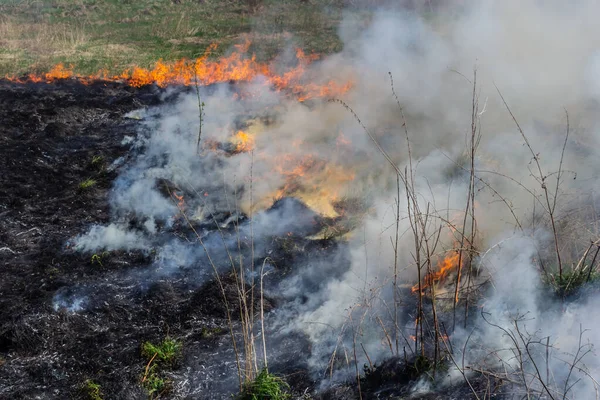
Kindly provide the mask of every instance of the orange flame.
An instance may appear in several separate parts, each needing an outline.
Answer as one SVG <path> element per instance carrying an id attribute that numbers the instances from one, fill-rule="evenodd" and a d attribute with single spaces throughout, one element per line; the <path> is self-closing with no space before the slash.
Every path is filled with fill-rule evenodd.
<path id="1" fill-rule="evenodd" d="M 255 141 L 254 137 L 250 134 L 241 130 L 235 134 L 231 140 L 235 146 L 235 151 L 239 153 L 242 152 L 249 152 L 254 149 Z"/>
<path id="2" fill-rule="evenodd" d="M 346 184 L 355 179 L 355 172 L 346 168 L 326 161 L 314 155 L 310 154 L 301 157 L 290 154 L 286 154 L 275 157 L 274 170 L 284 177 L 285 181 L 284 185 L 272 195 L 272 199 L 279 199 L 285 196 L 293 196 L 303 201 L 307 206 L 325 216 L 334 217 L 339 215 L 333 204 L 338 201 Z"/>
<path id="3" fill-rule="evenodd" d="M 459 252 L 454 250 L 453 249 L 438 265 L 438 271 L 432 272 L 427 274 L 424 279 L 421 285 L 421 289 L 427 288 L 439 282 L 444 280 L 449 274 L 449 273 L 458 268 Z M 418 292 L 419 288 L 419 284 L 418 283 L 411 288 L 412 292 Z"/>
<path id="4" fill-rule="evenodd" d="M 183 210 L 184 206 L 185 206 L 184 197 L 183 195 L 177 195 L 177 193 L 173 191 L 173 195 L 178 201 L 177 205 L 180 211 Z"/>
<path id="5" fill-rule="evenodd" d="M 101 70 L 94 74 L 86 76 L 76 74 L 73 70 L 73 65 L 67 68 L 62 64 L 58 64 L 47 73 L 39 75 L 31 74 L 23 78 L 11 76 L 5 76 L 9 80 L 22 83 L 29 82 L 44 82 L 51 83 L 59 80 L 73 78 L 84 84 L 89 84 L 95 81 L 103 81 L 124 82 L 135 87 L 153 84 L 163 87 L 169 85 L 206 85 L 234 81 L 250 82 L 260 76 L 264 77 L 267 84 L 278 90 L 284 90 L 293 94 L 302 102 L 312 98 L 338 96 L 347 92 L 352 86 L 352 82 L 341 83 L 332 80 L 324 84 L 306 83 L 310 78 L 307 73 L 307 66 L 317 59 L 318 55 L 306 55 L 301 49 L 296 52 L 297 65 L 286 72 L 278 73 L 269 64 L 257 62 L 255 55 L 246 56 L 246 54 L 252 42 L 248 41 L 236 46 L 236 50 L 231 55 L 223 57 L 215 61 L 208 61 L 209 56 L 217 48 L 216 44 L 210 45 L 202 56 L 194 60 L 183 59 L 172 63 L 167 63 L 159 60 L 153 69 L 147 69 L 136 66 L 116 75 L 111 75 L 105 70 Z"/>

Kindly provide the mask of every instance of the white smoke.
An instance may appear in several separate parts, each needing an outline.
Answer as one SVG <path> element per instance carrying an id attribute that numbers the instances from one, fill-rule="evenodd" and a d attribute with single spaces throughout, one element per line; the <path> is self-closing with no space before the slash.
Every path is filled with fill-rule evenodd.
<path id="1" fill-rule="evenodd" d="M 128 230 L 124 227 L 112 223 L 107 226 L 102 226 L 96 225 L 91 227 L 88 233 L 75 239 L 74 247 L 76 251 L 88 252 L 92 253 L 101 250 L 112 251 L 121 249 L 129 251 L 134 250 L 144 250 L 149 248 L 148 242 L 141 237 L 136 233 Z"/>
<path id="2" fill-rule="evenodd" d="M 568 111 L 571 137 L 565 149 L 562 180 L 555 213 L 560 225 L 565 266 L 577 261 L 589 240 L 598 235 L 594 210 L 598 185 L 598 126 L 600 25 L 596 21 L 600 5 L 595 1 L 556 2 L 486 0 L 465 6 L 459 14 L 427 20 L 418 15 L 390 9 L 377 13 L 366 30 L 349 17 L 339 27 L 345 50 L 314 65 L 310 74 L 324 79 L 353 79 L 355 87 L 342 98 L 358 115 L 362 123 L 402 170 L 410 163 L 399 103 L 406 118 L 418 201 L 422 210 L 429 209 L 439 227 L 443 218 L 461 226 L 468 184 L 459 167 L 471 128 L 474 74 L 477 69 L 476 95 L 480 108 L 475 120 L 482 133 L 476 164 L 478 178 L 475 209 L 481 254 L 487 254 L 480 273 L 492 281 L 492 289 L 481 305 L 500 328 L 513 329 L 515 315 L 528 315 L 527 330 L 539 336 L 549 336 L 562 353 L 576 354 L 580 323 L 591 343 L 600 343 L 600 321 L 593 313 L 594 296 L 581 304 L 562 307 L 541 295 L 544 284 L 534 259 L 551 251 L 553 240 L 543 208 L 547 206 L 534 158 L 500 97 L 499 89 L 526 135 L 542 168 L 546 186 L 553 197 L 567 124 L 564 112 Z M 300 298 L 310 286 L 310 298 L 307 302 L 293 301 L 276 312 L 279 326 L 304 332 L 314 344 L 309 362 L 316 369 L 322 369 L 337 345 L 339 333 L 361 324 L 359 341 L 375 361 L 391 354 L 382 328 L 376 318 L 386 319 L 388 325 L 395 251 L 389 243 L 395 233 L 396 175 L 352 114 L 339 103 L 318 102 L 309 107 L 268 89 L 261 81 L 239 86 L 255 94 L 250 100 L 238 101 L 229 87 L 201 90 L 204 103 L 203 140 L 227 141 L 241 123 L 264 113 L 276 114 L 276 121 L 256 134 L 256 152 L 226 157 L 210 152 L 197 156 L 198 108 L 196 94 L 181 95 L 175 103 L 143 114 L 147 121 L 140 144 L 144 149 L 133 164 L 124 168 L 113 189 L 111 203 L 117 222 L 135 217 L 143 223 L 146 233 L 127 231 L 121 224 L 94 228 L 76 241 L 79 251 L 148 249 L 148 237 L 175 225 L 179 208 L 157 182 L 168 182 L 168 190 L 184 193 L 186 211 L 193 221 L 209 220 L 216 214 L 238 215 L 248 210 L 249 201 L 269 206 L 286 179 L 274 165 L 280 155 L 317 157 L 356 175 L 353 181 L 337 181 L 332 171 L 313 190 L 317 192 L 333 185 L 344 188 L 337 196 L 362 197 L 371 208 L 348 240 L 350 265 L 333 277 L 322 272 L 341 269 L 308 262 L 278 286 L 287 299 Z M 294 207 L 272 214 L 254 213 L 252 229 L 241 230 L 246 238 L 252 235 L 262 256 L 269 245 L 261 241 L 270 235 L 281 235 L 297 223 Z M 477 332 L 468 346 L 468 364 L 487 363 L 486 351 L 512 347 L 503 331 L 479 317 L 474 324 Z M 174 239 L 156 245 L 156 263 L 209 269 L 198 246 Z M 406 194 L 400 193 L 400 237 L 397 262 L 402 283 L 415 284 L 414 243 L 407 213 Z M 590 398 L 594 387 L 584 378 L 570 393 L 575 398 Z M 563 361 L 549 361 L 555 387 L 565 380 Z M 224 251 L 221 237 L 204 232 L 208 250 L 217 254 Z M 442 255 L 455 244 L 446 227 L 436 254 Z M 500 361 L 518 370 L 510 353 L 498 350 Z M 588 356 L 590 375 L 600 376 L 600 363 Z M 470 334 L 457 331 L 452 340 L 459 349 Z M 340 132 L 352 143 L 343 151 L 335 145 Z M 402 327 L 414 321 L 414 312 L 408 312 Z M 400 298 L 401 304 L 414 304 L 414 298 Z M 317 286 L 308 276 L 323 277 Z M 394 79 L 394 98 L 388 71 Z"/>

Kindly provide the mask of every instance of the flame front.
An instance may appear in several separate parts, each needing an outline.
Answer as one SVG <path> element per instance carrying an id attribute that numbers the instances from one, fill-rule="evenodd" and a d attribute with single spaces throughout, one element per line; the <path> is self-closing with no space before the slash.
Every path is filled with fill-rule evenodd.
<path id="1" fill-rule="evenodd" d="M 459 251 L 453 250 L 446 255 L 446 256 L 438 265 L 438 270 L 427 274 L 421 284 L 421 290 L 425 289 L 439 282 L 444 280 L 449 274 L 449 273 L 458 268 L 459 256 Z M 412 287 L 412 292 L 419 292 L 419 285 L 418 283 Z"/>
<path id="2" fill-rule="evenodd" d="M 244 152 L 249 152 L 254 149 L 255 141 L 254 137 L 249 133 L 240 130 L 233 136 L 231 140 L 235 147 L 235 152 L 239 153 Z"/>
<path id="3" fill-rule="evenodd" d="M 347 92 L 352 86 L 352 82 L 337 82 L 332 80 L 324 84 L 308 83 L 307 67 L 319 57 L 313 54 L 307 56 L 300 48 L 296 52 L 297 65 L 284 73 L 277 73 L 270 64 L 257 62 L 255 55 L 245 56 L 252 42 L 246 41 L 245 43 L 235 46 L 235 50 L 231 55 L 223 57 L 215 61 L 208 61 L 209 57 L 217 47 L 216 43 L 209 46 L 203 55 L 195 60 L 183 59 L 173 63 L 166 63 L 159 59 L 153 69 L 147 69 L 136 66 L 116 75 L 111 75 L 105 70 L 101 70 L 94 74 L 87 76 L 79 75 L 74 72 L 73 67 L 67 67 L 63 64 L 58 64 L 47 73 L 39 75 L 31 74 L 23 78 L 11 76 L 5 76 L 9 80 L 22 83 L 28 82 L 46 82 L 50 83 L 58 80 L 71 78 L 76 79 L 85 84 L 89 84 L 95 81 L 112 81 L 125 82 L 130 85 L 136 87 L 153 84 L 163 87 L 170 85 L 208 85 L 232 81 L 239 82 L 247 82 L 252 81 L 261 76 L 265 78 L 265 83 L 280 91 L 284 90 L 291 93 L 297 97 L 299 101 L 305 101 L 312 98 L 338 96 Z"/>
<path id="4" fill-rule="evenodd" d="M 341 166 L 323 160 L 311 154 L 302 157 L 298 157 L 288 154 L 277 157 L 275 164 L 275 170 L 285 178 L 285 183 L 279 190 L 275 192 L 272 198 L 277 199 L 287 196 L 292 196 L 301 200 L 309 207 L 323 216 L 332 217 L 339 216 L 333 204 L 340 199 L 342 193 L 347 183 L 355 179 L 355 172 Z"/>

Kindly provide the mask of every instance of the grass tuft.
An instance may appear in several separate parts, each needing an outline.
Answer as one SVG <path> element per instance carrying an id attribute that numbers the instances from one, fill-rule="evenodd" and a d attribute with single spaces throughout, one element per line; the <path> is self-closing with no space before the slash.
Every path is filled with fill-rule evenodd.
<path id="1" fill-rule="evenodd" d="M 589 271 L 589 267 L 573 270 L 564 270 L 562 276 L 558 274 L 550 274 L 545 282 L 550 285 L 556 294 L 561 297 L 566 297 L 574 294 L 587 283 L 596 281 L 600 275 L 596 270 Z"/>
<path id="2" fill-rule="evenodd" d="M 147 390 L 151 399 L 155 394 L 160 394 L 166 391 L 168 387 L 168 382 L 164 379 L 159 376 L 156 372 L 154 366 L 153 366 L 150 372 L 146 378 L 143 383 L 144 388 Z"/>
<path id="3" fill-rule="evenodd" d="M 93 169 L 100 170 L 104 169 L 104 157 L 101 155 L 97 155 L 93 157 L 90 163 L 90 165 Z"/>
<path id="4" fill-rule="evenodd" d="M 150 342 L 145 342 L 142 346 L 142 355 L 150 359 L 154 357 L 159 360 L 167 364 L 172 364 L 180 353 L 182 347 L 181 343 L 173 339 L 166 337 L 159 345 L 155 345 Z"/>
<path id="5" fill-rule="evenodd" d="M 101 389 L 100 385 L 91 380 L 87 379 L 84 383 L 82 387 L 82 393 L 84 398 L 90 400 L 103 400 Z"/>
<path id="6" fill-rule="evenodd" d="M 89 178 L 80 183 L 78 187 L 78 190 L 81 192 L 89 190 L 97 184 L 97 182 L 95 179 Z"/>
<path id="7" fill-rule="evenodd" d="M 170 382 L 163 377 L 162 373 L 165 368 L 172 367 L 176 359 L 180 354 L 183 345 L 178 341 L 168 337 L 156 346 L 150 342 L 144 342 L 142 346 L 142 355 L 148 359 L 144 374 L 141 380 L 142 385 L 148 392 L 151 399 L 156 395 L 160 395 L 170 390 Z"/>
<path id="8" fill-rule="evenodd" d="M 243 390 L 238 398 L 240 400 L 281 400 L 290 399 L 291 395 L 286 391 L 289 389 L 289 385 L 282 379 L 270 373 L 264 368 L 257 376 L 254 381 L 250 382 L 245 385 Z"/>

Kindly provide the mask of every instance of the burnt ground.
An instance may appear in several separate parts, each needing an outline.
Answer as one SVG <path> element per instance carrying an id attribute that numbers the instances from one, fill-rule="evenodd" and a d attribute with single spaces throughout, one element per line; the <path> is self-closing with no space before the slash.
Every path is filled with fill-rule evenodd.
<path id="1" fill-rule="evenodd" d="M 157 342 L 168 334 L 183 342 L 183 354 L 173 367 L 172 377 L 183 385 L 176 390 L 186 398 L 230 398 L 225 386 L 236 379 L 225 311 L 220 291 L 213 279 L 197 287 L 192 282 L 194 277 L 183 271 L 165 278 L 144 279 L 150 274 L 151 254 L 120 251 L 101 256 L 100 260 L 68 250 L 69 240 L 85 231 L 92 224 L 106 224 L 110 221 L 109 192 L 120 167 L 134 157 L 124 139 L 138 134 L 139 121 L 124 117 L 127 112 L 166 101 L 162 89 L 150 86 L 137 89 L 117 83 L 98 83 L 88 86 L 72 81 L 56 82 L 52 84 L 17 84 L 0 81 L 0 293 L 0 399 L 53 399 L 86 398 L 80 387 L 88 378 L 99 384 L 105 399 L 146 399 L 149 395 L 139 382 L 147 362 L 140 350 L 144 341 Z M 306 366 L 296 360 L 311 347 L 304 337 L 289 335 L 278 339 L 282 351 L 271 365 L 272 372 L 284 375 L 297 395 L 314 392 L 318 384 L 311 379 Z M 406 395 L 408 388 L 418 377 L 401 362 L 394 360 L 370 372 L 363 382 L 363 398 L 395 398 Z M 273 257 L 285 275 L 294 259 L 305 257 L 298 250 L 324 261 L 341 245 L 327 240 L 304 242 L 301 235 L 296 238 L 272 238 Z M 356 399 L 358 395 L 356 384 L 352 381 L 321 392 L 317 399 Z M 429 394 L 416 398 L 461 399 L 470 397 L 468 388 L 459 387 L 443 394 Z M 226 273 L 222 278 L 229 297 L 234 298 L 233 280 Z M 75 312 L 80 305 L 72 293 L 83 293 L 84 312 Z M 278 298 L 266 299 L 267 310 L 277 306 Z M 90 178 L 96 183 L 88 187 L 81 184 Z M 189 369 L 201 370 L 191 377 Z M 212 358 L 221 358 L 221 362 L 208 362 Z"/>
<path id="2" fill-rule="evenodd" d="M 181 340 L 184 346 L 183 356 L 175 366 L 173 374 L 185 373 L 183 366 L 191 364 L 203 369 L 209 354 L 219 351 L 227 361 L 209 365 L 210 372 L 197 374 L 195 383 L 203 390 L 202 398 L 222 398 L 224 389 L 217 381 L 230 381 L 236 373 L 230 362 L 229 338 L 221 294 L 214 280 L 196 288 L 185 273 L 145 280 L 152 256 L 136 252 L 111 252 L 97 260 L 69 250 L 68 242 L 92 224 L 107 224 L 110 218 L 108 198 L 112 182 L 117 176 L 119 167 L 133 157 L 123 139 L 138 134 L 139 121 L 123 117 L 129 111 L 161 103 L 165 91 L 155 87 L 137 89 L 114 83 L 98 83 L 87 87 L 71 80 L 52 84 L 27 84 L 0 82 L 0 263 L 2 270 L 0 285 L 0 399 L 47 399 L 86 398 L 80 387 L 89 378 L 100 385 L 105 398 L 116 399 L 148 398 L 148 394 L 139 383 L 146 363 L 140 352 L 143 341 L 159 342 L 166 334 Z M 230 300 L 235 297 L 234 280 L 225 274 L 223 281 Z M 72 299 L 83 291 L 85 312 L 78 312 L 80 304 Z M 284 245 L 274 237 L 273 246 L 278 249 Z M 81 185 L 90 179 L 96 182 L 88 188 Z M 306 380 L 300 383 L 305 388 L 313 383 Z M 267 311 L 272 303 L 267 299 Z"/>
<path id="3" fill-rule="evenodd" d="M 126 135 L 136 135 L 136 121 L 122 118 L 126 112 L 148 105 L 158 104 L 160 92 L 152 87 L 136 90 L 117 84 L 82 85 L 74 82 L 65 82 L 52 85 L 38 84 L 21 85 L 4 82 L 0 84 L 0 226 L 0 264 L 3 272 L 0 287 L 0 398 L 67 398 L 76 393 L 76 387 L 87 377 L 101 376 L 107 392 L 123 392 L 123 398 L 139 395 L 132 361 L 139 356 L 138 342 L 135 351 L 129 343 L 139 336 L 131 326 L 132 318 L 146 324 L 154 318 L 151 308 L 141 307 L 137 310 L 111 307 L 85 315 L 56 312 L 53 308 L 53 297 L 58 290 L 75 282 L 90 282 L 107 272 L 91 264 L 89 258 L 66 253 L 64 247 L 68 239 L 80 233 L 87 224 L 107 222 L 109 217 L 107 193 L 117 172 L 107 167 L 118 157 L 127 157 L 127 148 L 121 144 Z M 139 265 L 145 261 L 140 254 L 120 254 L 115 263 Z M 93 178 L 97 183 L 86 190 L 80 189 L 80 183 Z"/>

